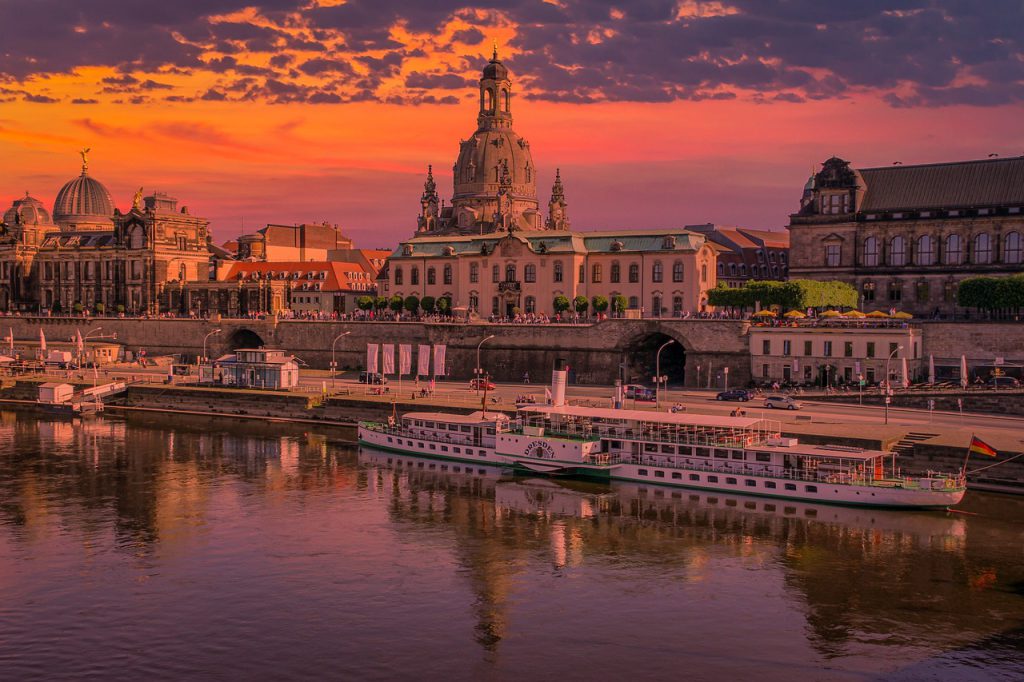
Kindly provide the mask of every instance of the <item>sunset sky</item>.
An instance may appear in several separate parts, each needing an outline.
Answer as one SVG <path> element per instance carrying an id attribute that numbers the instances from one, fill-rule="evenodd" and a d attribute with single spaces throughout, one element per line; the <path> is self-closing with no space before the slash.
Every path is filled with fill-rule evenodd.
<path id="1" fill-rule="evenodd" d="M 0 3 L 0 198 L 4 207 L 27 190 L 50 206 L 59 187 L 79 172 L 78 148 L 90 147 L 90 173 L 105 183 L 123 211 L 138 187 L 172 193 L 195 214 L 209 218 L 219 241 L 273 222 L 337 222 L 363 247 L 389 247 L 413 232 L 426 164 L 434 164 L 441 197 L 451 197 L 451 170 L 460 142 L 475 130 L 478 75 L 495 42 L 513 77 L 515 130 L 531 141 L 542 205 L 546 205 L 555 168 L 560 166 L 574 229 L 665 227 L 714 222 L 782 230 L 812 167 L 835 153 L 862 167 L 1024 154 L 1024 46 L 1024 4 L 1018 0 L 727 0 L 720 2 L 644 0 L 494 0 L 469 7 L 455 1 L 339 0 L 6 0 Z"/>

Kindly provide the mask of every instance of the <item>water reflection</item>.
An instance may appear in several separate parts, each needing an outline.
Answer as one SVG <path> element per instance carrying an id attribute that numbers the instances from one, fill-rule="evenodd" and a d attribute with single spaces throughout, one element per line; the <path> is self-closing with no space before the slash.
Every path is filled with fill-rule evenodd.
<path id="1" fill-rule="evenodd" d="M 1024 619 L 1024 499 L 970 494 L 963 514 L 856 509 L 619 482 L 610 486 L 510 476 L 502 469 L 396 455 L 349 445 L 350 434 L 226 419 L 188 420 L 163 416 L 62 421 L 0 411 L 0 524 L 0 628 L 18 634 L 0 642 L 0 672 L 12 670 L 21 678 L 79 671 L 84 659 L 93 675 L 127 676 L 83 640 L 66 642 L 55 659 L 46 634 L 83 626 L 100 638 L 112 626 L 111 595 L 119 595 L 116 610 L 135 624 L 119 634 L 135 656 L 157 670 L 218 670 L 230 662 L 234 677 L 273 669 L 282 676 L 317 676 L 325 656 L 339 675 L 389 678 L 415 670 L 427 677 L 630 675 L 641 669 L 653 676 L 678 675 L 681 664 L 697 678 L 746 676 L 754 665 L 763 679 L 787 679 L 795 669 L 832 678 L 895 674 L 937 677 L 998 655 L 997 673 L 1020 673 L 1012 651 Z M 203 629 L 219 617 L 229 624 L 227 634 Z M 242 657 L 236 649 L 239 636 L 255 646 Z"/>

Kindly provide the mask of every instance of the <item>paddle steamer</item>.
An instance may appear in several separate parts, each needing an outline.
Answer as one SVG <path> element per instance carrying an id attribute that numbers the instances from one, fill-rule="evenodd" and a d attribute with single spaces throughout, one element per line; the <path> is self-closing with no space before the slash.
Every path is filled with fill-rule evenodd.
<path id="1" fill-rule="evenodd" d="M 919 476 L 903 476 L 891 452 L 835 445 L 808 445 L 782 435 L 780 422 L 766 419 L 573 406 L 565 403 L 566 369 L 557 366 L 553 375 L 550 405 L 520 405 L 515 417 L 485 409 L 466 415 L 424 412 L 407 413 L 387 424 L 361 422 L 358 431 L 359 442 L 378 448 L 410 454 L 500 466 L 539 475 L 611 479 L 838 504 L 902 508 L 944 508 L 960 502 L 967 487 L 962 471 L 952 474 L 932 472 Z"/>

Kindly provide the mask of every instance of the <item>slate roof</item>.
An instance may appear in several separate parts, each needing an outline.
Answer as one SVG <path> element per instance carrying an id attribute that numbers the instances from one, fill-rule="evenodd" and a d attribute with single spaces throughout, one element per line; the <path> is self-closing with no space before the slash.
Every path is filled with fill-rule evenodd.
<path id="1" fill-rule="evenodd" d="M 663 248 L 664 236 L 676 236 L 676 251 L 697 250 L 704 242 L 704 236 L 681 229 L 664 229 L 595 231 L 590 232 L 548 231 L 522 231 L 514 233 L 516 238 L 526 239 L 534 250 L 539 251 L 542 243 L 547 254 L 556 253 L 613 252 L 612 245 L 619 241 L 623 246 L 616 251 L 653 251 L 662 252 L 672 250 Z M 485 235 L 471 235 L 416 237 L 402 242 L 393 252 L 392 257 L 403 257 L 404 244 L 413 246 L 413 257 L 434 256 L 443 256 L 446 247 L 451 246 L 455 255 L 466 254 L 479 254 L 482 245 L 486 244 L 490 253 L 496 243 L 508 235 L 504 233 L 493 233 Z"/>
<path id="2" fill-rule="evenodd" d="M 1024 157 L 919 165 L 893 166 L 859 169 L 867 191 L 858 210 L 862 212 L 881 212 L 907 210 L 946 209 L 1024 205 Z"/>

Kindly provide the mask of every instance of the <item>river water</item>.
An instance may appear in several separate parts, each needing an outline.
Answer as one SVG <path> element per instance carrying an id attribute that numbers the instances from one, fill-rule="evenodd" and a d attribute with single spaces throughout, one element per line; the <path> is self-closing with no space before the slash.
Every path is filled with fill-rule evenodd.
<path id="1" fill-rule="evenodd" d="M 295 426 L 167 416 L 60 420 L 3 411 L 0 421 L 0 679 L 541 679 L 975 680 L 1024 679 L 1024 499 L 970 492 L 960 514 L 871 511 L 636 485 L 596 486 L 508 476 L 493 468 L 453 464 L 358 449 L 344 432 L 311 432 Z"/>

